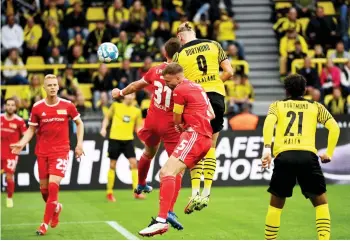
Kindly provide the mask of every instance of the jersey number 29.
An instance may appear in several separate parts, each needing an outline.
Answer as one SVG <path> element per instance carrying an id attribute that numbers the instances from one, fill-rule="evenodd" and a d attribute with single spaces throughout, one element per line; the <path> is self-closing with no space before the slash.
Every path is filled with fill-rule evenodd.
<path id="1" fill-rule="evenodd" d="M 168 86 L 163 86 L 163 84 L 162 83 L 158 81 L 154 81 L 154 85 L 158 88 L 155 91 L 155 97 L 154 101 L 159 105 L 161 104 L 162 100 L 162 93 L 165 92 L 166 92 L 165 99 L 165 107 L 169 107 L 170 105 L 170 103 L 172 91 Z"/>

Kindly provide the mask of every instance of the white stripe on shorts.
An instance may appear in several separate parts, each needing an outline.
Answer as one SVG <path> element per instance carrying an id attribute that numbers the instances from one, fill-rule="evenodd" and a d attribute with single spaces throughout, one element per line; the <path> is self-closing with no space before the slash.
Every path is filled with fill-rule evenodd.
<path id="1" fill-rule="evenodd" d="M 189 152 L 192 148 L 198 136 L 197 132 L 192 132 L 192 135 L 190 139 L 188 144 L 181 155 L 180 155 L 179 159 L 183 161 L 184 161 Z"/>

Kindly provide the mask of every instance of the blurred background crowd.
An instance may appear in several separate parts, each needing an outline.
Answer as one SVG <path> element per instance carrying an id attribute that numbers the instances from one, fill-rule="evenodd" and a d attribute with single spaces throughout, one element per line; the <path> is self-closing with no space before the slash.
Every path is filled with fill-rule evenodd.
<path id="1" fill-rule="evenodd" d="M 42 88 L 44 74 L 53 73 L 58 75 L 60 88 L 59 95 L 74 102 L 83 115 L 99 115 L 100 111 L 106 113 L 112 100 L 110 93 L 113 88 L 117 87 L 121 89 L 144 75 L 154 63 L 165 61 L 163 44 L 171 37 L 176 35 L 177 27 L 183 22 L 190 22 L 198 37 L 216 40 L 223 46 L 235 70 L 235 76 L 225 83 L 227 94 L 227 114 L 232 115 L 250 115 L 255 118 L 251 111 L 255 98 L 254 87 L 249 80 L 249 72 L 241 65 L 235 62 L 245 60 L 245 46 L 236 36 L 236 31 L 239 27 L 235 18 L 235 0 L 117 0 L 111 1 L 93 0 L 3 0 L 1 11 L 1 64 L 8 67 L 37 66 L 30 69 L 13 68 L 1 70 L 2 98 L 15 96 L 18 101 L 18 114 L 27 120 L 31 106 L 38 100 L 46 96 Z M 271 1 L 273 29 L 277 37 L 280 53 L 280 73 L 282 82 L 284 76 L 293 72 L 292 62 L 297 59 L 305 59 L 304 63 L 295 70 L 306 77 L 308 86 L 307 97 L 325 104 L 333 114 L 347 113 L 349 105 L 348 97 L 350 88 L 349 19 L 349 3 L 344 0 L 323 1 L 307 0 Z M 96 53 L 99 45 L 104 42 L 114 42 L 118 48 L 120 68 L 111 68 L 104 64 L 98 64 Z M 135 104 L 141 108 L 145 118 L 150 102 L 149 90 L 137 92 Z M 321 68 L 316 67 L 313 58 L 327 59 Z M 95 64 L 94 68 L 74 68 L 74 64 Z M 45 68 L 64 64 L 64 68 Z M 41 69 L 36 67 L 41 65 L 46 66 Z M 342 62 L 333 61 L 342 58 Z"/>

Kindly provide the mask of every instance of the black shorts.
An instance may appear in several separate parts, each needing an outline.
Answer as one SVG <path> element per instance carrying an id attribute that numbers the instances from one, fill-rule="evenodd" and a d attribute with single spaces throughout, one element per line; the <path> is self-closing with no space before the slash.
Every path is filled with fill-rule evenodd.
<path id="1" fill-rule="evenodd" d="M 326 188 L 325 179 L 318 160 L 318 156 L 312 152 L 308 151 L 286 151 L 279 154 L 274 160 L 274 167 L 269 189 L 267 191 L 276 196 L 283 198 L 292 196 L 293 190 L 297 180 L 301 188 L 303 195 L 307 198 L 317 196 L 322 194 L 326 192 Z"/>
<path id="2" fill-rule="evenodd" d="M 126 141 L 109 139 L 108 153 L 108 157 L 113 160 L 117 160 L 121 154 L 125 154 L 123 155 L 127 158 L 134 158 L 136 157 L 135 152 L 133 140 L 128 140 Z"/>
<path id="3" fill-rule="evenodd" d="M 211 125 L 214 134 L 222 130 L 223 128 L 224 117 L 225 109 L 225 97 L 215 92 L 207 92 L 207 95 L 209 99 L 215 114 L 215 119 L 211 120 Z"/>

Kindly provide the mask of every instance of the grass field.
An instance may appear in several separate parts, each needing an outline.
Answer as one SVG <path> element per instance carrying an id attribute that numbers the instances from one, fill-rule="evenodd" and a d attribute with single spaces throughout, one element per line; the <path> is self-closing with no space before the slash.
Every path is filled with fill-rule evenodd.
<path id="1" fill-rule="evenodd" d="M 158 205 L 158 189 L 148 196 L 146 200 L 133 200 L 130 190 L 115 191 L 117 203 L 108 203 L 105 199 L 105 191 L 61 191 L 59 199 L 65 205 L 61 217 L 61 224 L 55 229 L 50 229 L 44 239 L 127 239 L 109 225 L 106 221 L 115 221 L 140 239 L 144 239 L 136 233 L 148 225 L 151 217 L 157 215 Z M 184 215 L 183 210 L 190 194 L 190 189 L 182 189 L 176 208 L 177 214 L 185 228 L 182 232 L 171 228 L 165 235 L 155 237 L 154 239 L 263 239 L 264 223 L 269 197 L 265 187 L 219 188 L 215 187 L 212 192 L 212 197 L 209 207 L 200 212 L 196 212 L 190 215 Z M 1 215 L 1 239 L 38 239 L 34 232 L 40 223 L 43 215 L 44 205 L 40 193 L 35 193 L 15 193 L 14 200 L 16 206 L 12 209 L 5 208 L 5 193 L 2 194 Z M 311 204 L 301 194 L 297 186 L 294 191 L 294 197 L 288 200 L 282 216 L 279 239 L 316 239 L 315 218 L 315 211 Z M 350 239 L 350 185 L 341 185 L 339 186 L 328 186 L 328 192 L 332 222 L 332 239 Z"/>

